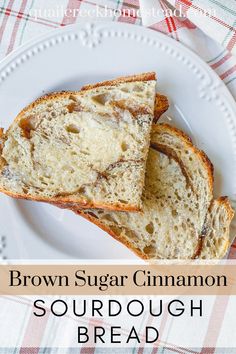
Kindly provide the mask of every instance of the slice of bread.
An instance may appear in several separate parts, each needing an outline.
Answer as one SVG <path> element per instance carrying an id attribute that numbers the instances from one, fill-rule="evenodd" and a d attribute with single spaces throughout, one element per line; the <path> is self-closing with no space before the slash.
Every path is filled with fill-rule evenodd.
<path id="1" fill-rule="evenodd" d="M 88 219 L 99 226 L 128 247 L 141 257 L 145 259 L 182 259 L 223 257 L 227 249 L 229 236 L 229 225 L 233 215 L 231 207 L 227 199 L 223 198 L 213 201 L 213 167 L 206 155 L 195 147 L 187 136 L 181 131 L 166 124 L 155 124 L 152 131 L 151 144 L 147 165 L 146 183 L 143 195 L 143 210 L 141 214 L 122 212 L 107 212 L 103 210 L 86 210 L 72 209 L 77 213 Z"/>
<path id="2" fill-rule="evenodd" d="M 146 160 L 149 147 L 151 126 L 154 116 L 155 91 L 156 81 L 155 73 L 147 73 L 139 75 L 132 76 L 87 86 L 78 92 L 63 92 L 50 94 L 37 100 L 22 111 L 4 135 L 1 131 L 0 184 L 0 191 L 14 197 L 49 202 L 78 204 L 80 208 L 105 208 L 115 210 L 141 210 L 141 198 L 145 175 Z"/>
<path id="3" fill-rule="evenodd" d="M 162 115 L 168 110 L 169 106 L 168 98 L 165 96 L 157 92 L 155 100 L 154 115 L 154 122 L 157 122 Z M 58 203 L 52 202 L 51 204 L 55 205 L 61 208 L 65 208 L 70 209 L 74 207 L 77 207 L 77 203 L 62 203 L 56 202 Z"/>

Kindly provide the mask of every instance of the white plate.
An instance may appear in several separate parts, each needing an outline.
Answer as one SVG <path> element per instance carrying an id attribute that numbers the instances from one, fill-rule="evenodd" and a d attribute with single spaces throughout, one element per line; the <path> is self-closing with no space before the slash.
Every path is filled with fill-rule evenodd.
<path id="1" fill-rule="evenodd" d="M 196 55 L 177 42 L 157 32 L 127 24 L 115 23 L 83 23 L 54 31 L 20 48 L 0 63 L 0 94 L 1 126 L 7 128 L 18 112 L 26 105 L 41 95 L 51 91 L 59 90 L 78 89 L 85 84 L 112 78 L 121 75 L 131 74 L 155 70 L 158 76 L 158 89 L 169 97 L 171 106 L 167 116 L 172 117 L 173 124 L 184 129 L 199 147 L 205 150 L 215 166 L 215 187 L 216 195 L 224 194 L 233 197 L 236 193 L 236 108 L 234 100 L 222 82 L 210 68 Z M 1 194 L 0 201 L 0 216 L 1 234 L 6 237 L 0 244 L 4 249 L 2 253 L 9 258 L 101 258 L 123 258 L 132 259 L 136 258 L 131 252 L 93 225 L 72 213 L 45 204 L 13 200 Z"/>

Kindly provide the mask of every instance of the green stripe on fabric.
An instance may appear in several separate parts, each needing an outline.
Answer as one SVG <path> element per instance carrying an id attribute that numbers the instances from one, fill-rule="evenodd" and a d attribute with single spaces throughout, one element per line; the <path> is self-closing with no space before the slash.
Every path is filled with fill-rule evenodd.
<path id="1" fill-rule="evenodd" d="M 232 30 L 229 30 L 226 36 L 225 37 L 225 38 L 222 43 L 222 45 L 226 45 L 225 44 L 232 32 Z M 236 19 L 233 24 L 233 28 L 234 27 L 236 26 Z"/>
<path id="2" fill-rule="evenodd" d="M 207 0 L 212 3 L 213 3 L 227 12 L 235 16 L 236 16 L 236 11 L 232 10 L 233 9 L 228 8 L 224 5 L 223 4 L 223 3 L 216 0 Z"/>
<path id="3" fill-rule="evenodd" d="M 6 0 L 4 0 L 2 6 L 0 8 L 0 19 L 5 11 Z"/>
<path id="4" fill-rule="evenodd" d="M 235 77 L 231 79 L 225 83 L 227 85 L 234 81 L 235 79 L 236 81 L 236 77 Z"/>
<path id="5" fill-rule="evenodd" d="M 27 15 L 25 19 L 24 24 L 22 28 L 22 29 L 19 41 L 19 45 L 21 45 L 23 40 L 23 38 L 25 31 L 26 25 L 29 19 L 29 15 Z M 32 8 L 35 2 L 35 0 L 32 0 L 28 11 L 29 13 Z"/>
<path id="6" fill-rule="evenodd" d="M 225 50 L 221 52 L 220 52 L 217 56 L 205 62 L 209 63 L 208 64 L 213 62 L 214 61 L 218 59 L 222 56 L 228 51 Z"/>

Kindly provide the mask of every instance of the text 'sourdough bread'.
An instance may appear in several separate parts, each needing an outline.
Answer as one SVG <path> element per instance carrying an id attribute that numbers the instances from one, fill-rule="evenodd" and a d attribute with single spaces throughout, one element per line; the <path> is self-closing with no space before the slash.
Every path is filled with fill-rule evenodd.
<path id="1" fill-rule="evenodd" d="M 155 73 L 148 73 L 135 76 L 120 78 L 115 80 L 87 86 L 78 92 L 62 92 L 48 95 L 37 100 L 22 111 L 4 135 L 1 131 L 0 184 L 0 191 L 14 197 L 42 201 L 72 205 L 76 203 L 82 208 L 105 208 L 115 210 L 141 210 L 141 196 L 144 183 L 146 160 L 149 148 L 151 124 L 154 116 L 155 92 L 156 80 Z"/>
<path id="2" fill-rule="evenodd" d="M 146 182 L 143 194 L 143 213 L 111 212 L 100 210 L 80 210 L 75 208 L 74 211 L 96 224 L 127 246 L 144 259 L 155 259 L 162 258 L 166 259 L 215 258 L 223 257 L 228 247 L 229 233 L 229 225 L 233 216 L 233 211 L 226 197 L 213 200 L 213 167 L 206 155 L 195 147 L 187 136 L 181 131 L 166 124 L 158 124 L 153 126 L 150 149 L 147 164 Z"/>

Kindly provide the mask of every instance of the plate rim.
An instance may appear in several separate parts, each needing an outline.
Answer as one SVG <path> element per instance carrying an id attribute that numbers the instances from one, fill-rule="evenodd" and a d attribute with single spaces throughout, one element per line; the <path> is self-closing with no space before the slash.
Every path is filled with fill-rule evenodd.
<path id="1" fill-rule="evenodd" d="M 0 84 L 9 76 L 11 72 L 9 70 L 6 72 L 4 77 L 1 76 L 3 70 L 4 72 L 4 67 L 10 64 L 10 63 L 15 57 L 29 49 L 31 47 L 41 43 L 47 39 L 51 39 L 58 34 L 65 32 L 72 32 L 76 29 L 81 30 L 86 30 L 91 31 L 96 26 L 99 31 L 103 29 L 103 30 L 110 26 L 113 27 L 124 27 L 134 30 L 145 32 L 150 35 L 164 40 L 172 44 L 179 49 L 184 51 L 195 59 L 206 70 L 211 73 L 218 82 L 222 84 L 222 87 L 227 90 L 228 95 L 231 99 L 236 113 L 236 103 L 234 98 L 230 91 L 224 82 L 210 66 L 196 53 L 190 48 L 184 44 L 165 34 L 159 31 L 140 25 L 120 22 L 114 21 L 86 21 L 81 21 L 81 22 L 72 24 L 57 28 L 52 29 L 47 32 L 43 34 L 38 35 L 22 44 L 13 50 L 3 58 L 0 61 Z M 125 37 L 131 39 L 138 39 L 134 37 L 132 37 Z M 48 49 L 50 45 L 47 45 L 44 49 Z M 30 58 L 25 58 L 24 62 L 25 61 Z M 52 45 L 59 44 L 59 42 L 54 44 Z M 90 49 L 93 47 L 89 45 Z M 236 123 L 236 117 L 234 117 L 235 121 Z M 98 40 L 97 45 L 100 43 Z"/>

